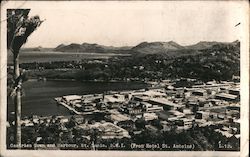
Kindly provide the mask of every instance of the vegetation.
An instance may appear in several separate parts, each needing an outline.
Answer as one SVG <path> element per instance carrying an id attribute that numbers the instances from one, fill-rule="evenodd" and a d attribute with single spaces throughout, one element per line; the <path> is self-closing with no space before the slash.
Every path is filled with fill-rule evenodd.
<path id="1" fill-rule="evenodd" d="M 22 72 L 20 75 L 19 62 L 19 52 L 21 47 L 26 43 L 28 38 L 34 30 L 38 27 L 39 27 L 42 22 L 39 17 L 40 16 L 36 16 L 29 18 L 28 15 L 31 9 L 7 9 L 7 47 L 13 54 L 14 71 L 13 80 L 12 82 L 14 82 L 13 88 L 14 88 L 12 93 L 14 93 L 13 96 L 15 96 L 15 114 L 16 134 L 15 136 L 16 144 L 21 144 L 21 128 L 20 124 L 21 114 L 21 85 L 23 81 L 23 76 Z"/>
<path id="2" fill-rule="evenodd" d="M 40 63 L 25 63 L 21 65 L 22 68 L 29 69 L 29 75 L 32 77 L 47 77 L 45 78 L 88 80 L 142 80 L 140 81 L 149 80 L 174 79 L 175 78 L 194 78 L 202 81 L 217 80 L 231 80 L 233 75 L 238 76 L 240 75 L 240 45 L 238 41 L 228 44 L 215 44 L 207 49 L 195 50 L 188 49 L 165 53 L 151 54 L 144 55 L 137 53 L 129 57 L 115 57 L 108 59 L 73 61 L 65 62 L 67 61 Z"/>
<path id="3" fill-rule="evenodd" d="M 220 126 L 215 125 L 200 127 L 195 126 L 191 129 L 177 133 L 176 128 L 173 128 L 169 131 L 164 132 L 160 131 L 153 132 L 146 129 L 143 126 L 145 122 L 136 122 L 136 128 L 132 129 L 128 129 L 132 138 L 112 139 L 104 139 L 100 138 L 102 133 L 95 129 L 88 130 L 79 128 L 75 124 L 76 122 L 74 118 L 70 118 L 70 120 L 64 124 L 60 123 L 60 119 L 52 118 L 51 122 L 43 122 L 39 124 L 35 123 L 35 126 L 23 126 L 22 129 L 23 133 L 22 138 L 23 143 L 32 145 L 37 144 L 55 144 L 60 149 L 84 149 L 88 150 L 93 149 L 92 147 L 93 141 L 97 145 L 104 145 L 108 147 L 100 147 L 94 149 L 105 150 L 153 150 L 158 151 L 163 150 L 180 151 L 178 150 L 195 151 L 224 151 L 228 150 L 233 151 L 239 151 L 240 147 L 240 141 L 234 136 L 228 138 L 217 132 L 214 130 L 220 128 Z M 132 148 L 130 143 L 141 144 L 152 144 L 159 145 L 159 147 L 151 148 Z M 13 140 L 11 140 L 13 135 L 13 126 L 7 129 L 8 132 L 7 137 L 7 146 L 9 147 Z M 71 147 L 60 147 L 60 144 L 74 144 L 77 146 Z M 191 145 L 193 148 L 187 147 L 176 147 L 173 145 L 180 145 Z M 133 131 L 135 129 L 143 131 L 139 134 L 134 134 Z M 222 148 L 218 145 L 226 145 L 231 147 Z M 168 145 L 169 147 L 163 148 L 162 145 Z M 34 147 L 29 148 L 23 148 L 26 149 L 34 149 Z M 113 146 L 118 144 L 117 143 L 123 146 Z M 39 136 L 42 139 L 37 140 Z M 158 122 L 152 122 L 153 124 Z M 91 138 L 87 138 L 88 135 Z"/>

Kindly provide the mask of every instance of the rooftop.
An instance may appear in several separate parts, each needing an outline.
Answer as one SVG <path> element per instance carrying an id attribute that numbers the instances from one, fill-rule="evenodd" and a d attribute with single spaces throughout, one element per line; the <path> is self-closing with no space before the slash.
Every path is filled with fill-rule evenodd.
<path id="1" fill-rule="evenodd" d="M 174 107 L 181 107 L 181 105 L 171 102 L 167 99 L 165 98 L 152 98 L 149 100 L 163 105 L 166 105 Z"/>
<path id="2" fill-rule="evenodd" d="M 224 93 L 220 93 L 215 96 L 222 97 L 230 99 L 236 99 L 238 97 L 235 95 Z"/>
<path id="3" fill-rule="evenodd" d="M 112 103 L 117 102 L 122 102 L 125 100 L 123 98 L 119 97 L 114 97 L 114 95 L 105 95 L 104 99 L 108 102 L 114 102 Z"/>
<path id="4" fill-rule="evenodd" d="M 81 96 L 77 95 L 66 95 L 68 96 L 63 96 L 64 99 L 66 99 L 66 101 L 77 100 L 77 99 L 81 99 Z"/>
<path id="5" fill-rule="evenodd" d="M 118 113 L 116 114 L 112 114 L 110 115 L 110 119 L 114 121 L 125 121 L 130 120 L 130 118 L 122 114 Z"/>
<path id="6" fill-rule="evenodd" d="M 135 95 L 142 95 L 151 97 L 154 96 L 163 96 L 167 95 L 164 93 L 152 90 L 147 90 L 149 91 L 140 92 L 136 92 L 132 94 Z"/>

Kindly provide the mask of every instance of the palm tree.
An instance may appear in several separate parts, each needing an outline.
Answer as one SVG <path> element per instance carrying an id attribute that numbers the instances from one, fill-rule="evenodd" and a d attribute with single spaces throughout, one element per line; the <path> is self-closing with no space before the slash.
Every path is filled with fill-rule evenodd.
<path id="1" fill-rule="evenodd" d="M 40 26 L 43 21 L 40 20 L 39 16 L 35 16 L 30 18 L 28 16 L 30 9 L 7 9 L 7 47 L 13 54 L 14 72 L 14 76 L 15 83 L 13 92 L 15 93 L 14 103 L 15 105 L 15 138 L 16 144 L 20 145 L 21 143 L 21 88 L 23 74 L 20 74 L 19 63 L 19 53 L 20 49 L 26 42 L 28 38 L 35 29 Z"/>

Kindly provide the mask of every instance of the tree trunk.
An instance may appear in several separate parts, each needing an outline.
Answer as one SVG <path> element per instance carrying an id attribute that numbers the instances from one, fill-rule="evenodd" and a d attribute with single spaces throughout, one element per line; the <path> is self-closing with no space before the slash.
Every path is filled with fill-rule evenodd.
<path id="1" fill-rule="evenodd" d="M 18 87 L 16 90 L 16 94 L 14 99 L 15 109 L 15 138 L 16 144 L 19 146 L 17 147 L 21 146 L 21 88 Z M 19 66 L 19 52 L 12 53 L 14 54 L 14 79 L 17 80 L 20 75 Z M 18 81 L 17 84 L 15 85 L 18 85 Z"/>

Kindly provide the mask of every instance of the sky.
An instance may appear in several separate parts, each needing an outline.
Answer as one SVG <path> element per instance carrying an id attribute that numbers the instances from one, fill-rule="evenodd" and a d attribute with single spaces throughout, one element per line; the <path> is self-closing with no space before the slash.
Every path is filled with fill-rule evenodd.
<path id="1" fill-rule="evenodd" d="M 229 2 L 227 1 L 186 1 L 182 2 L 172 1 L 96 1 L 81 1 L 37 2 L 30 2 L 16 3 L 13 6 L 23 8 L 31 8 L 30 16 L 39 15 L 41 19 L 45 19 L 41 26 L 29 37 L 25 47 L 35 47 L 39 46 L 46 47 L 55 47 L 60 44 L 81 43 L 96 43 L 109 46 L 134 46 L 145 41 L 149 42 L 160 41 L 174 41 L 182 45 L 187 45 L 194 44 L 200 41 L 214 41 L 231 42 L 242 37 L 241 25 L 235 27 L 239 22 L 244 23 L 242 20 L 242 4 L 234 1 Z"/>

